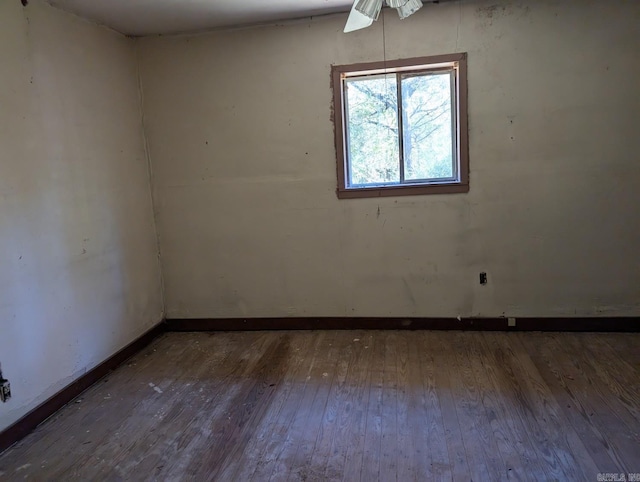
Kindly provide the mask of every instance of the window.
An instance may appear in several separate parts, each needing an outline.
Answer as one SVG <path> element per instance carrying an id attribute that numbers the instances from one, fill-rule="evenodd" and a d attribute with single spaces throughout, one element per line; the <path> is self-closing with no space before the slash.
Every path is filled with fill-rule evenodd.
<path id="1" fill-rule="evenodd" d="M 332 67 L 338 183 L 337 194 L 339 198 L 346 198 L 468 192 L 467 102 L 466 79 L 466 53 L 382 62 L 337 66 Z"/>

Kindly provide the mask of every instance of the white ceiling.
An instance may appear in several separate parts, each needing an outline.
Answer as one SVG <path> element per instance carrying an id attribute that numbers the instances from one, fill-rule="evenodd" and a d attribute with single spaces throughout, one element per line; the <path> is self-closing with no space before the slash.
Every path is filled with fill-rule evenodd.
<path id="1" fill-rule="evenodd" d="M 59 8 L 110 27 L 124 34 L 136 36 L 190 32 L 194 32 L 217 28 L 253 24 L 339 12 L 348 12 L 353 0 L 48 0 L 52 5 Z"/>

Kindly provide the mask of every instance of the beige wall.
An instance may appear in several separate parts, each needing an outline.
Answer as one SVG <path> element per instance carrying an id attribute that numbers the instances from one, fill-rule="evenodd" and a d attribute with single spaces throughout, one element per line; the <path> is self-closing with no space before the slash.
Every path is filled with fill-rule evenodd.
<path id="1" fill-rule="evenodd" d="M 344 16 L 181 38 L 150 38 L 139 41 L 147 133 L 153 165 L 168 317 L 346 316 L 595 316 L 640 314 L 640 224 L 637 217 L 640 204 L 640 97 L 637 92 L 640 75 L 639 1 L 541 0 L 502 2 L 458 1 L 428 6 L 403 23 L 387 11 L 384 37 L 381 22 L 359 33 L 343 35 Z M 334 196 L 336 174 L 329 79 L 330 65 L 382 59 L 385 51 L 388 59 L 468 51 L 471 190 L 468 194 L 340 201 Z M 490 284 L 479 286 L 478 272 L 487 271 Z"/>
<path id="2" fill-rule="evenodd" d="M 12 387 L 13 398 L 0 406 L 0 430 L 153 326 L 162 318 L 160 279 L 143 137 L 134 44 L 131 40 L 33 0 L 26 9 L 14 0 L 0 3 L 0 364 Z"/>

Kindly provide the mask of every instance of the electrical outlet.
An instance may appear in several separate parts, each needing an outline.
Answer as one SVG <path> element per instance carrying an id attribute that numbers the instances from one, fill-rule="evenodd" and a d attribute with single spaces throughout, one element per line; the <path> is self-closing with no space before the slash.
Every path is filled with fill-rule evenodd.
<path id="1" fill-rule="evenodd" d="M 512 317 L 509 317 L 508 320 L 508 327 L 515 327 L 516 325 L 516 318 Z"/>
<path id="2" fill-rule="evenodd" d="M 11 397 L 11 393 L 9 381 L 3 377 L 1 369 L 0 370 L 0 401 L 4 403 L 5 402 Z"/>
<path id="3" fill-rule="evenodd" d="M 5 402 L 10 398 L 11 398 L 11 393 L 10 386 L 9 382 L 5 380 L 5 381 L 0 384 L 0 401 L 4 403 Z"/>

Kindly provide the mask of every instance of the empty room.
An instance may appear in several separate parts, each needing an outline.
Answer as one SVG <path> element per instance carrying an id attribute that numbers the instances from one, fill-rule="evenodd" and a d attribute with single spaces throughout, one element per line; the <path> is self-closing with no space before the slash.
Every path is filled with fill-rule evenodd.
<path id="1" fill-rule="evenodd" d="M 640 481 L 640 2 L 633 0 L 15 0 L 0 0 L 0 480 L 431 481 Z"/>

